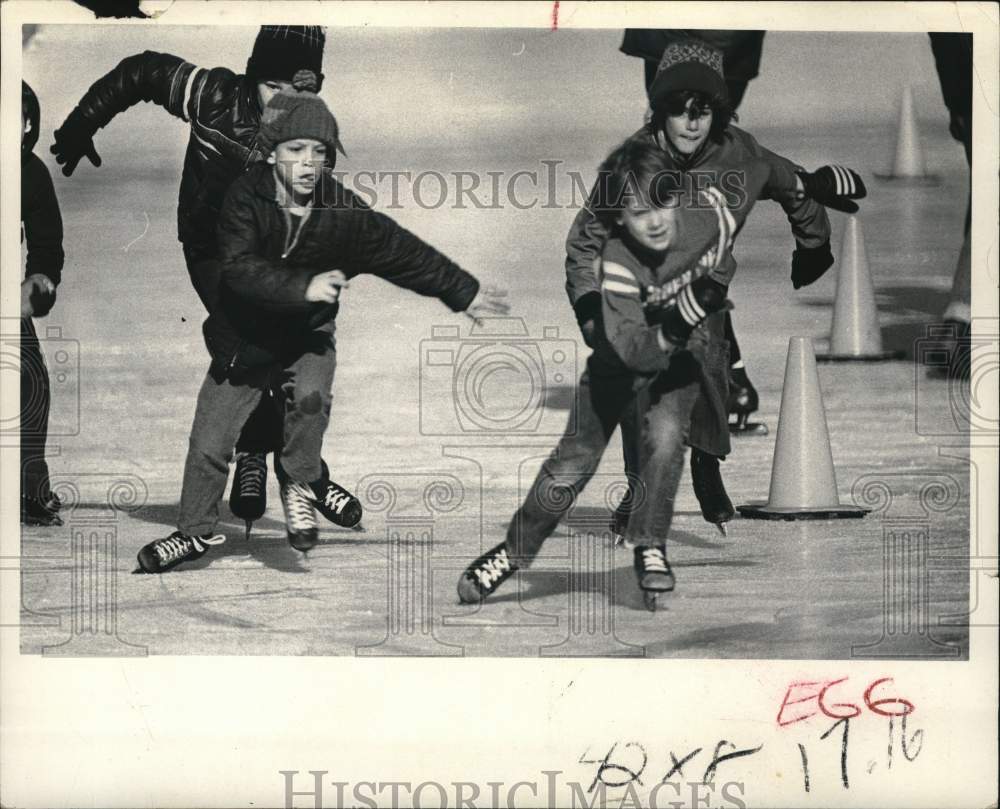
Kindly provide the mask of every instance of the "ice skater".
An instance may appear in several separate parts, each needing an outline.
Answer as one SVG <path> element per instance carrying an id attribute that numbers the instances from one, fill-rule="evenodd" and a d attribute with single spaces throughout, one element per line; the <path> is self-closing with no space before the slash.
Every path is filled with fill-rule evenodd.
<path id="1" fill-rule="evenodd" d="M 201 68 L 173 55 L 148 51 L 127 58 L 93 84 L 55 134 L 52 149 L 66 176 L 71 176 L 84 156 L 95 166 L 102 165 L 92 137 L 121 113 L 141 101 L 151 101 L 190 125 L 190 135 L 182 173 L 178 205 L 178 233 L 190 279 L 207 311 L 212 314 L 218 300 L 221 269 L 216 227 L 225 192 L 235 179 L 266 157 L 257 138 L 263 109 L 273 94 L 289 87 L 297 71 L 310 70 L 323 85 L 322 63 L 325 40 L 323 29 L 315 26 L 261 26 L 243 75 L 223 67 Z M 267 477 L 266 453 L 280 449 L 282 428 L 276 393 L 269 390 L 251 414 L 237 439 L 236 466 L 229 503 L 234 515 L 246 521 L 248 537 L 252 523 L 266 511 Z M 360 520 L 358 499 L 329 479 L 321 498 L 341 505 L 329 512 L 336 524 L 347 527 Z"/>
<path id="2" fill-rule="evenodd" d="M 327 473 L 319 452 L 329 423 L 336 358 L 335 325 L 341 291 L 357 274 L 370 273 L 417 293 L 437 297 L 453 310 L 475 318 L 508 314 L 503 292 L 480 286 L 474 277 L 384 215 L 359 204 L 330 174 L 341 146 L 337 122 L 315 91 L 319 81 L 310 71 L 300 71 L 290 87 L 270 98 L 256 142 L 269 157 L 236 180 L 227 193 L 219 220 L 220 287 L 218 300 L 204 326 L 212 363 L 200 390 L 184 472 L 177 532 L 142 547 L 137 557 L 142 570 L 156 574 L 200 557 L 226 537 L 215 533 L 234 443 L 244 423 L 268 390 L 276 391 L 283 413 L 283 444 L 275 460 L 289 543 L 300 552 L 309 551 L 319 541 L 315 510 L 327 515 L 344 504 L 328 500 Z"/>
<path id="3" fill-rule="evenodd" d="M 758 75 L 765 35 L 764 30 L 696 29 L 626 29 L 620 50 L 625 54 L 643 59 L 644 90 L 648 94 L 665 50 L 669 43 L 691 39 L 701 40 L 717 48 L 723 54 L 723 68 L 729 107 L 735 115 L 746 92 L 749 82 Z M 725 338 L 729 343 L 728 395 L 726 401 L 731 433 L 740 434 L 767 434 L 766 424 L 749 421 L 750 415 L 759 409 L 759 396 L 749 377 L 733 324 L 731 313 L 727 311 L 725 315 Z"/>
<path id="4" fill-rule="evenodd" d="M 667 45 L 649 92 L 652 119 L 630 139 L 655 144 L 664 154 L 670 169 L 692 174 L 706 187 L 726 188 L 727 176 L 735 177 L 744 163 L 760 159 L 797 178 L 795 187 L 778 189 L 766 184 L 757 190 L 759 198 L 776 200 L 786 212 L 797 245 L 792 256 L 791 279 L 795 290 L 817 281 L 835 262 L 830 247 L 830 224 L 824 206 L 851 212 L 858 210 L 853 200 L 865 197 L 866 189 L 856 172 L 837 166 L 826 166 L 812 173 L 759 145 L 753 136 L 734 125 L 720 50 L 699 40 L 679 40 Z M 721 527 L 736 515 L 723 483 L 719 464 L 731 451 L 727 403 L 729 357 L 712 357 L 706 370 L 703 389 L 693 413 L 690 435 L 692 481 L 704 520 Z M 566 287 L 585 336 L 599 331 L 602 307 L 599 282 L 595 267 L 609 230 L 593 210 L 593 200 L 578 213 L 566 240 Z M 636 445 L 624 424 L 623 441 L 626 473 L 631 487 L 614 515 L 612 529 L 619 538 L 625 533 L 636 475 Z M 737 265 L 731 253 L 721 257 L 723 280 L 727 285 Z M 725 313 L 715 315 L 723 329 Z"/>
<path id="5" fill-rule="evenodd" d="M 50 487 L 49 471 L 45 455 L 51 394 L 48 371 L 32 319 L 45 317 L 55 304 L 57 288 L 61 280 L 64 261 L 62 217 L 49 171 L 33 150 L 39 136 L 40 104 L 31 87 L 22 80 L 21 191 L 21 212 L 22 240 L 26 246 L 25 278 L 21 285 L 20 360 L 20 523 L 31 526 L 58 526 L 63 524 L 58 512 L 62 503 Z"/>
<path id="6" fill-rule="evenodd" d="M 608 236 L 601 249 L 598 274 L 601 312 L 566 433 L 544 464 L 508 527 L 505 541 L 475 560 L 462 574 L 457 589 L 461 602 L 475 603 L 489 596 L 516 571 L 528 567 L 594 473 L 612 435 L 619 424 L 635 444 L 635 481 L 630 518 L 623 528 L 626 545 L 633 547 L 636 578 L 649 606 L 655 608 L 656 596 L 675 587 L 666 549 L 692 412 L 710 369 L 726 359 L 720 314 L 727 309 L 727 287 L 732 275 L 729 258 L 733 238 L 764 187 L 793 190 L 798 180 L 791 166 L 750 155 L 741 167 L 744 190 L 730 204 L 717 188 L 698 190 L 677 171 L 669 155 L 650 139 L 630 138 L 614 151 L 601 166 L 591 207 Z"/>

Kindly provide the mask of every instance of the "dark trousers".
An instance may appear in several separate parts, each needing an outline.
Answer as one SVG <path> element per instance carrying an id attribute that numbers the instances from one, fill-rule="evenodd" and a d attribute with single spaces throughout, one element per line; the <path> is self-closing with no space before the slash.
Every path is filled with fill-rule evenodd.
<path id="1" fill-rule="evenodd" d="M 322 477 L 320 451 L 329 420 L 336 360 L 334 322 L 315 332 L 308 350 L 283 368 L 262 368 L 251 371 L 236 380 L 211 372 L 206 375 L 199 393 L 184 472 L 178 528 L 187 535 L 202 535 L 214 532 L 219 516 L 219 503 L 223 496 L 235 442 L 241 430 L 272 390 L 284 423 L 279 462 L 290 479 L 305 483 L 315 482 Z"/>
<path id="2" fill-rule="evenodd" d="M 49 472 L 45 458 L 45 452 L 50 404 L 50 382 L 46 364 L 33 323 L 32 318 L 22 318 L 20 330 L 20 419 L 21 496 L 45 500 L 50 496 Z"/>
<path id="3" fill-rule="evenodd" d="M 522 567 L 528 566 L 596 471 L 609 441 L 619 423 L 632 440 L 625 443 L 634 447 L 635 493 L 625 539 L 637 545 L 664 545 L 671 527 L 676 493 L 682 469 L 692 410 L 704 381 L 704 368 L 697 356 L 705 347 L 692 346 L 692 350 L 676 351 L 668 370 L 637 385 L 633 375 L 611 376 L 595 375 L 589 366 L 579 381 L 579 393 L 569 423 L 577 429 L 567 432 L 541 468 L 523 502 L 508 526 L 507 539 L 512 557 Z"/>
<path id="4" fill-rule="evenodd" d="M 250 414 L 236 439 L 236 451 L 266 454 L 273 451 L 279 451 L 282 445 L 282 409 L 277 403 L 278 398 L 272 391 L 261 397 L 258 404 Z M 218 300 L 221 278 L 221 264 L 216 257 L 203 255 L 185 246 L 184 253 L 191 282 L 207 311 L 212 312 Z"/>

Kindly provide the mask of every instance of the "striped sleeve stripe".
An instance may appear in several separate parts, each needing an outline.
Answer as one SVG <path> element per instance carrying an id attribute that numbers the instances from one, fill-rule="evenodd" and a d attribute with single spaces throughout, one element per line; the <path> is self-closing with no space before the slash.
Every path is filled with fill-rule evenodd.
<path id="1" fill-rule="evenodd" d="M 838 195 L 850 195 L 856 193 L 856 188 L 851 171 L 839 165 L 834 165 L 833 168 L 838 178 Z"/>
<path id="2" fill-rule="evenodd" d="M 719 188 L 712 186 L 704 190 L 719 214 L 720 232 L 725 230 L 724 234 L 720 234 L 720 247 L 728 245 L 731 241 L 735 232 L 736 225 L 735 219 L 728 207 L 725 197 Z"/>
<path id="3" fill-rule="evenodd" d="M 698 302 L 693 293 L 689 284 L 677 295 L 677 304 L 682 316 L 689 325 L 694 326 L 706 318 L 707 314 Z"/>
<path id="4" fill-rule="evenodd" d="M 623 280 L 629 283 L 639 285 L 633 273 L 625 267 L 614 262 L 607 261 L 603 263 L 603 271 L 606 276 L 613 276 L 618 279 Z"/>
<path id="5" fill-rule="evenodd" d="M 627 284 L 614 280 L 604 280 L 602 283 L 602 290 L 635 297 L 640 297 L 639 287 Z"/>
<path id="6" fill-rule="evenodd" d="M 196 68 L 192 70 L 185 87 L 182 105 L 182 113 L 185 121 L 190 121 L 192 117 L 189 113 L 189 106 L 193 87 L 196 80 L 200 75 L 205 72 L 203 68 Z"/>

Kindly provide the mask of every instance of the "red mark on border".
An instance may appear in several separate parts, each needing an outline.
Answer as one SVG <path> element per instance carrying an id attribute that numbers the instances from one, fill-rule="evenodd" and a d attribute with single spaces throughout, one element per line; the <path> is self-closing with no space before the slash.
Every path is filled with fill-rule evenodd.
<path id="1" fill-rule="evenodd" d="M 855 718 L 862 713 L 862 708 L 853 703 L 831 702 L 827 701 L 827 694 L 830 689 L 847 681 L 847 677 L 823 681 L 802 681 L 792 682 L 787 688 L 776 718 L 777 724 L 782 727 L 806 720 L 820 713 L 830 718 L 839 720 Z M 883 716 L 904 716 L 915 711 L 914 702 L 899 696 L 892 696 L 876 699 L 872 697 L 874 690 L 879 687 L 893 682 L 892 678 L 884 677 L 871 682 L 863 692 L 864 706 L 873 713 Z"/>
<path id="2" fill-rule="evenodd" d="M 554 0 L 553 5 L 551 19 L 551 30 L 553 31 L 557 30 L 558 26 L 559 0 Z"/>

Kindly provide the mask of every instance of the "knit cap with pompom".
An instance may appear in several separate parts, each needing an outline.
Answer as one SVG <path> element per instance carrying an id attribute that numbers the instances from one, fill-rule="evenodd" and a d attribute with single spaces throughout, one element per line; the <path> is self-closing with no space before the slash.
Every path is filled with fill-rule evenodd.
<path id="1" fill-rule="evenodd" d="M 300 70 L 293 77 L 292 86 L 275 94 L 264 109 L 257 141 L 265 153 L 271 152 L 280 143 L 294 139 L 307 138 L 323 142 L 331 152 L 337 151 L 346 155 L 339 139 L 339 128 L 336 120 L 325 103 L 316 93 L 319 83 L 317 75 L 312 70 Z"/>

